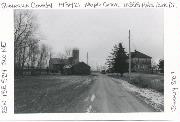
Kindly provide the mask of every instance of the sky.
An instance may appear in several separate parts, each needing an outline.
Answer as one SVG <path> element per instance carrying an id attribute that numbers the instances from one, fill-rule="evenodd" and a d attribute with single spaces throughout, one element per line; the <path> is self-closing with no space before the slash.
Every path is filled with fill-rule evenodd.
<path id="1" fill-rule="evenodd" d="M 89 64 L 93 69 L 98 65 L 104 65 L 108 56 L 109 56 L 112 49 L 115 44 L 122 43 L 128 53 L 128 32 L 130 28 L 131 34 L 131 51 L 137 50 L 147 55 L 151 56 L 153 61 L 157 62 L 164 57 L 164 44 L 163 35 L 164 30 L 163 10 L 161 9 L 94 9 L 78 9 L 76 10 L 32 10 L 37 17 L 37 22 L 39 25 L 40 38 L 41 42 L 47 44 L 52 49 L 55 54 L 59 52 L 63 53 L 65 48 L 78 48 L 80 51 L 80 61 L 86 62 L 86 56 L 88 51 L 89 59 Z"/>

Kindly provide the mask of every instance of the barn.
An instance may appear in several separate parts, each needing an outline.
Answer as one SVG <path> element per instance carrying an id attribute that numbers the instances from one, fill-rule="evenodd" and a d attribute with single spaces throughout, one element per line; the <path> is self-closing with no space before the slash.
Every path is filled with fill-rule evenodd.
<path id="1" fill-rule="evenodd" d="M 63 73 L 62 72 L 64 65 L 69 61 L 65 59 L 55 58 L 50 58 L 49 63 L 49 68 L 50 72 L 56 73 L 54 72 L 58 73 L 57 72 Z"/>
<path id="2" fill-rule="evenodd" d="M 56 73 L 59 72 L 62 74 L 67 75 L 72 75 L 70 74 L 77 75 L 86 75 L 90 74 L 90 66 L 83 62 L 79 62 L 79 50 L 77 49 L 73 49 L 72 52 L 72 57 L 70 57 L 66 59 L 54 58 L 50 58 L 49 63 L 49 68 L 50 72 L 54 73 L 55 71 Z"/>

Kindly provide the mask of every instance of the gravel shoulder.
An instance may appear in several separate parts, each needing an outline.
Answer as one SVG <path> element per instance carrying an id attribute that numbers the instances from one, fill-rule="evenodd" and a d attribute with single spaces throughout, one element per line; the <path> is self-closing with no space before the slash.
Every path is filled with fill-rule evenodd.
<path id="1" fill-rule="evenodd" d="M 142 101 L 143 101 L 147 104 L 154 108 L 155 111 L 158 112 L 163 112 L 164 110 L 164 95 L 160 92 L 158 92 L 152 89 L 144 88 L 140 88 L 131 84 L 130 84 L 126 81 L 114 78 L 111 79 L 122 85 L 125 89 L 133 94 Z"/>

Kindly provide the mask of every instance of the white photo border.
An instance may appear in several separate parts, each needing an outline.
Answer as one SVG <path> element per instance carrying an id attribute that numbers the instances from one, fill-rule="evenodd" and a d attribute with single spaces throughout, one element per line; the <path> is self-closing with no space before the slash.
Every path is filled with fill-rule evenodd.
<path id="1" fill-rule="evenodd" d="M 176 4 L 176 8 L 164 8 L 164 51 L 165 69 L 164 80 L 165 84 L 164 99 L 164 112 L 142 113 L 50 113 L 28 114 L 14 114 L 14 34 L 14 22 L 13 18 L 14 14 L 13 15 L 14 9 L 12 8 L 0 8 L 0 42 L 6 42 L 7 46 L 7 63 L 6 67 L 8 71 L 8 82 L 7 86 L 8 96 L 9 97 L 5 98 L 7 101 L 8 112 L 4 114 L 0 113 L 0 120 L 8 120 L 12 121 L 14 120 L 19 121 L 17 120 L 42 121 L 48 120 L 51 121 L 139 121 L 137 120 L 146 121 L 176 121 L 180 120 L 179 116 L 180 112 L 180 96 L 179 92 L 180 80 L 179 74 L 180 74 L 180 33 L 180 7 L 179 5 L 180 1 L 176 0 L 170 1 Z M 21 3 L 30 3 L 36 1 L 30 0 L 4 0 L 0 1 L 0 6 L 4 2 L 13 3 L 15 4 L 16 2 Z M 174 87 L 178 88 L 176 95 L 176 111 L 172 113 L 171 107 L 174 101 L 173 98 L 173 94 L 172 90 Z M 52 2 L 53 4 L 57 4 L 60 2 L 72 2 L 83 3 L 89 1 L 87 0 L 82 1 L 78 0 L 68 0 L 60 1 L 62 0 L 56 1 L 57 0 L 50 1 L 50 0 L 46 2 Z M 174 86 L 171 85 L 172 77 L 172 72 L 174 72 L 176 76 L 177 84 Z M 87 9 L 83 7 L 79 8 L 59 8 L 56 6 L 48 9 Z M 133 0 L 128 1 L 126 0 L 117 1 L 115 0 L 112 1 L 108 0 L 103 0 L 109 2 L 117 2 L 121 3 L 133 1 Z M 40 0 L 36 3 L 44 3 L 46 0 Z M 156 0 L 145 1 L 152 3 L 156 3 Z M 88 0 L 91 2 L 102 2 L 95 0 Z M 162 0 L 158 2 L 167 2 L 167 0 Z M 141 2 L 146 2 L 143 0 L 135 0 Z M 100 8 L 87 8 L 90 9 L 102 9 Z M 112 7 L 109 9 L 119 9 Z M 110 8 L 105 8 L 101 7 L 104 9 L 108 9 Z M 26 8 L 29 9 L 35 9 L 33 8 Z M 158 7 L 153 9 L 159 9 Z M 34 8 L 37 9 L 41 9 L 41 8 Z M 24 9 L 23 7 L 19 9 Z M 128 9 L 133 9 L 132 7 Z M 42 8 L 43 9 L 47 8 Z M 138 8 L 141 9 L 143 8 Z"/>

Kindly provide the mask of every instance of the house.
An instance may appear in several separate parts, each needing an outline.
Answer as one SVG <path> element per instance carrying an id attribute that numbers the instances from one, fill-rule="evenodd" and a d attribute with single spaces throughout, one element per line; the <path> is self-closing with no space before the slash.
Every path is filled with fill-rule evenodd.
<path id="1" fill-rule="evenodd" d="M 151 61 L 152 57 L 151 57 L 136 50 L 133 52 L 131 52 L 131 57 L 132 71 L 137 72 L 150 72 L 151 70 Z"/>

